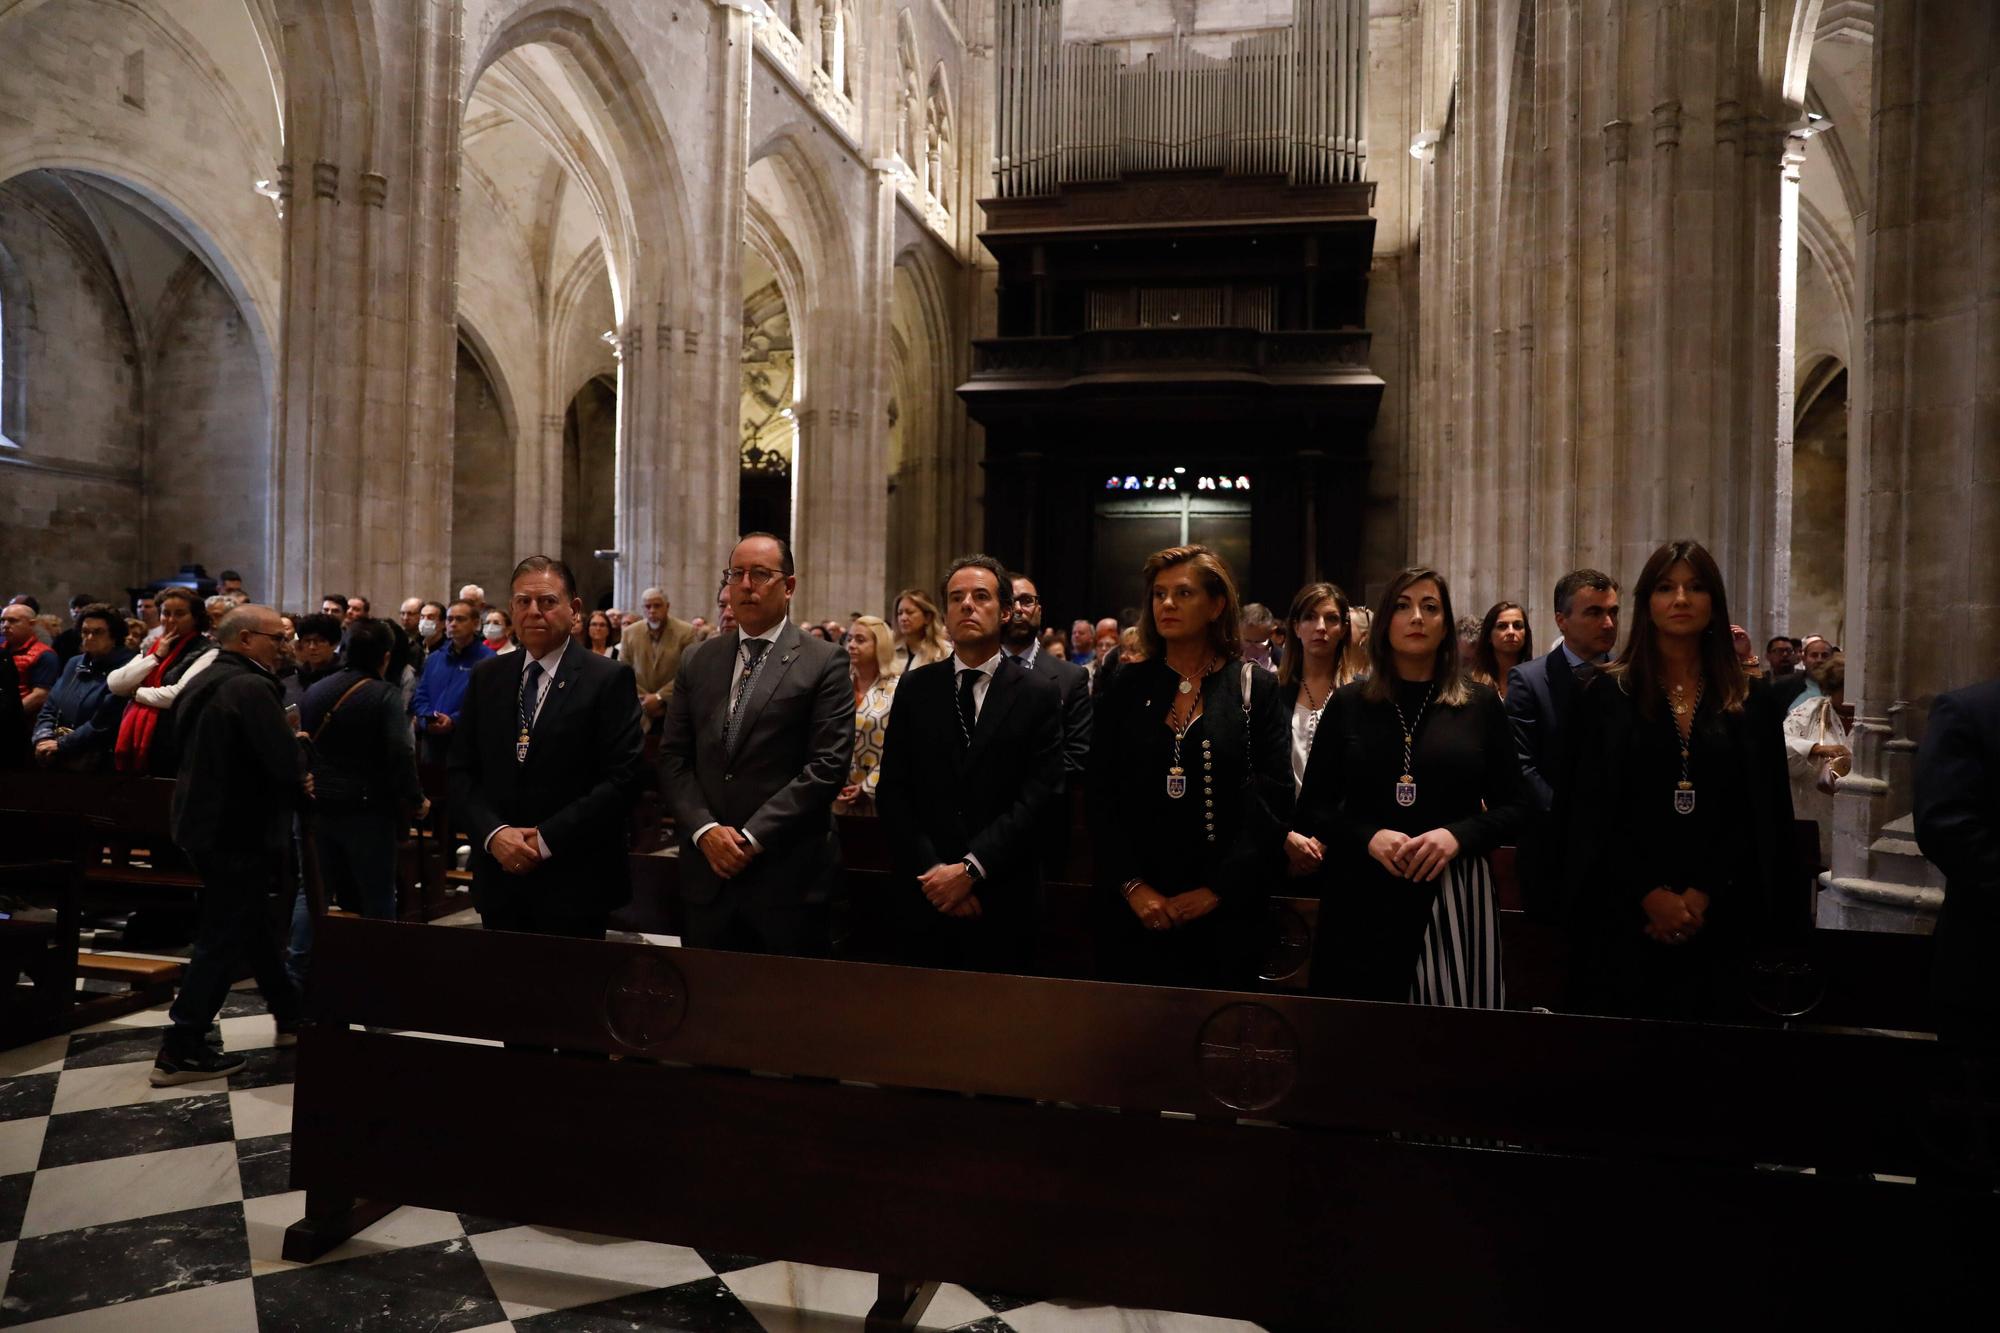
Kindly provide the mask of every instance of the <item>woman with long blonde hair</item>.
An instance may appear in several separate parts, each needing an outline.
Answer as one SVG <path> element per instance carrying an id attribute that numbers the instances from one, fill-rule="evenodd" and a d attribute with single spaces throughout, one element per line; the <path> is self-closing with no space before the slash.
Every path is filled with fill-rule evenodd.
<path id="1" fill-rule="evenodd" d="M 901 677 L 895 657 L 896 640 L 888 625 L 877 616 L 858 616 L 847 629 L 845 641 L 855 698 L 855 740 L 849 778 L 837 797 L 835 809 L 842 814 L 873 814 L 881 761 L 897 682 Z"/>
<path id="2" fill-rule="evenodd" d="M 948 658 L 952 655 L 953 645 L 944 632 L 942 616 L 936 604 L 923 589 L 912 587 L 900 592 L 894 602 L 896 630 L 895 653 L 898 673 Z"/>

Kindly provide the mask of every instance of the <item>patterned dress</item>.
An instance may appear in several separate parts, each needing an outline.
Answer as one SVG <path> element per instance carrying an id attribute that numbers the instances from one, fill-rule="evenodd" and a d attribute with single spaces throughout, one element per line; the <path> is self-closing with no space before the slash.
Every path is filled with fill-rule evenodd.
<path id="1" fill-rule="evenodd" d="M 878 677 L 858 703 L 855 714 L 856 735 L 849 784 L 862 787 L 862 800 L 872 804 L 879 780 L 879 772 L 898 675 L 884 675 Z"/>

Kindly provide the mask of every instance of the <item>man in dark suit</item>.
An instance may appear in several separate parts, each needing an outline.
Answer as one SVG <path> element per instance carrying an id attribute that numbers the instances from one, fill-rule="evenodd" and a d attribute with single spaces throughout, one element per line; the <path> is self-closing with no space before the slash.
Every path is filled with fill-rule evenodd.
<path id="1" fill-rule="evenodd" d="M 1024 667 L 1056 684 L 1062 703 L 1063 770 L 1070 777 L 1081 774 L 1088 760 L 1092 711 L 1089 673 L 1084 668 L 1040 651 L 1039 639 L 1044 611 L 1034 581 L 1025 575 L 1013 574 L 1009 604 L 1003 608 L 999 643 L 1004 665 Z"/>
<path id="2" fill-rule="evenodd" d="M 1935 933 L 1934 992 L 1942 1015 L 1958 1027 L 1981 1031 L 1986 1045 L 2000 1047 L 2000 996 L 1990 978 L 2000 961 L 2000 679 L 1938 696 L 1931 708 L 1915 771 L 1914 829 L 1921 851 L 1946 875 L 1946 892 Z"/>
<path id="3" fill-rule="evenodd" d="M 828 899 L 839 863 L 830 806 L 847 780 L 854 742 L 854 698 L 844 649 L 803 632 L 788 617 L 797 582 L 790 545 L 769 533 L 752 533 L 737 542 L 723 576 L 723 595 L 735 627 L 684 654 L 667 707 L 660 748 L 661 785 L 680 837 L 680 883 L 685 915 L 682 940 L 687 946 L 822 957 L 829 951 Z"/>
<path id="4" fill-rule="evenodd" d="M 1554 840 L 1560 836 L 1552 820 L 1568 756 L 1563 732 L 1581 686 L 1608 658 L 1617 641 L 1620 585 L 1606 573 L 1585 567 L 1563 575 L 1554 589 L 1553 604 L 1560 637 L 1554 649 L 1545 656 L 1516 665 L 1509 673 L 1505 706 L 1515 738 L 1518 758 L 1539 815 L 1533 827 L 1522 837 L 1517 865 L 1528 907 L 1544 917 L 1559 910 L 1551 898 L 1561 879 Z"/>
<path id="5" fill-rule="evenodd" d="M 452 817 L 472 836 L 473 899 L 486 928 L 602 939 L 609 913 L 631 897 L 626 831 L 642 775 L 640 714 L 630 667 L 591 653 L 574 640 L 572 628 L 583 612 L 572 573 L 561 560 L 533 555 L 517 565 L 512 582 L 511 612 L 520 651 L 487 659 L 471 671 L 448 760 Z"/>
<path id="6" fill-rule="evenodd" d="M 955 649 L 952 658 L 908 672 L 899 684 L 890 717 L 877 799 L 899 875 L 911 881 L 893 906 L 903 959 L 916 964 L 988 971 L 1023 971 L 1032 960 L 1040 876 L 1037 837 L 1050 804 L 1062 788 L 1064 737 L 1061 694 L 1054 679 L 1005 663 L 1000 636 L 1003 597 L 1019 586 L 991 556 L 973 555 L 954 561 L 943 587 L 944 614 Z"/>

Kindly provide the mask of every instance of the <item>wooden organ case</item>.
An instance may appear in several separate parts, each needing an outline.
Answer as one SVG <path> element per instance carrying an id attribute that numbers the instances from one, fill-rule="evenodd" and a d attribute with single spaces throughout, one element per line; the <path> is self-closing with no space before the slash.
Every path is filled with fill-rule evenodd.
<path id="1" fill-rule="evenodd" d="M 1354 588 L 1372 428 L 1384 384 L 1370 369 L 1364 313 L 1374 230 L 1363 127 L 1367 0 L 1297 0 L 1293 26 L 1235 39 L 1226 55 L 1204 54 L 1180 34 L 1142 56 L 1116 46 L 1062 41 L 1061 0 L 999 0 L 996 196 L 986 200 L 983 240 L 999 266 L 996 336 L 974 340 L 971 377 L 958 391 L 986 432 L 986 549 L 1035 576 L 1053 616 L 1103 616 L 1140 603 L 1139 565 L 1151 550 L 1193 539 L 1223 551 L 1248 597 L 1282 605 L 1305 580 L 1327 576 Z"/>

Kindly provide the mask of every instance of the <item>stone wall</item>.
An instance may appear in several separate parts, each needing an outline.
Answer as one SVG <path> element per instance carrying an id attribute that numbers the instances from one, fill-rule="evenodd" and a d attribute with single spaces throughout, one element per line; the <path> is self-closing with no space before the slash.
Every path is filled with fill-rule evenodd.
<path id="1" fill-rule="evenodd" d="M 44 208 L 40 191 L 19 180 L 0 186 L 0 319 L 6 320 L 7 375 L 19 376 L 22 392 L 1 424 L 14 443 L 0 446 L 0 588 L 34 593 L 46 608 L 55 609 L 78 590 L 112 598 L 139 575 L 142 525 L 140 370 L 137 344 L 114 279 L 94 238 L 80 233 L 75 216 Z"/>
<path id="2" fill-rule="evenodd" d="M 449 585 L 452 593 L 470 581 L 487 589 L 489 601 L 498 601 L 518 558 L 513 537 L 513 511 L 515 480 L 515 450 L 493 383 L 472 353 L 461 344 L 457 353 L 454 405 L 453 470 Z M 412 514 L 412 521 L 421 521 L 421 515 Z"/>
<path id="3" fill-rule="evenodd" d="M 262 372 L 242 314 L 231 297 L 199 261 L 190 256 L 170 293 L 171 308 L 159 313 L 147 386 L 145 569 L 148 579 L 199 561 L 212 573 L 228 567 L 243 572 L 253 596 L 274 597 L 263 565 L 268 530 L 271 468 L 270 420 Z"/>

